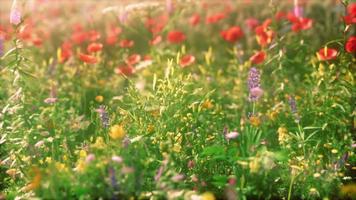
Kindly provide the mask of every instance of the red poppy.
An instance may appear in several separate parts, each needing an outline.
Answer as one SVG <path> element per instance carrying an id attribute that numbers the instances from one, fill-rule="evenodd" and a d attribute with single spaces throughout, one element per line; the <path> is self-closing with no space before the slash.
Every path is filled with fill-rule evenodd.
<path id="1" fill-rule="evenodd" d="M 112 45 L 116 44 L 118 36 L 121 32 L 122 31 L 121 28 L 117 27 L 113 27 L 109 28 L 106 32 L 106 42 L 108 45 Z"/>
<path id="2" fill-rule="evenodd" d="M 79 54 L 79 59 L 84 62 L 88 64 L 93 64 L 97 63 L 97 58 L 94 56 L 86 54 L 80 53 Z"/>
<path id="3" fill-rule="evenodd" d="M 170 31 L 167 36 L 167 40 L 171 43 L 177 43 L 175 44 L 183 42 L 186 38 L 185 34 L 183 32 L 175 30 L 171 31 Z"/>
<path id="4" fill-rule="evenodd" d="M 232 43 L 237 41 L 238 40 L 242 37 L 243 37 L 244 34 L 239 26 L 235 26 L 230 28 L 226 30 L 225 30 L 220 33 L 223 39 L 227 41 Z"/>
<path id="5" fill-rule="evenodd" d="M 139 62 L 140 62 L 141 58 L 142 57 L 138 54 L 133 54 L 131 55 L 125 60 L 126 64 L 131 65 L 133 65 Z"/>
<path id="6" fill-rule="evenodd" d="M 149 55 L 145 55 L 143 59 L 144 61 L 148 61 L 152 60 L 151 56 Z"/>
<path id="7" fill-rule="evenodd" d="M 187 54 L 188 55 L 184 55 L 180 60 L 180 66 L 183 68 L 188 67 L 186 66 L 192 65 L 195 61 L 195 57 L 193 55 Z"/>
<path id="8" fill-rule="evenodd" d="M 272 42 L 273 39 L 275 34 L 274 31 L 270 30 L 269 29 L 268 27 L 264 26 L 266 23 L 265 23 L 262 25 L 257 27 L 256 28 L 255 30 L 257 43 L 261 46 L 264 47 Z"/>
<path id="9" fill-rule="evenodd" d="M 214 24 L 220 21 L 226 17 L 226 15 L 225 14 L 221 12 L 222 13 L 217 13 L 213 15 L 209 16 L 207 16 L 206 20 L 206 24 Z"/>
<path id="10" fill-rule="evenodd" d="M 124 39 L 120 41 L 119 46 L 123 48 L 130 48 L 134 46 L 134 41 L 132 40 Z"/>
<path id="11" fill-rule="evenodd" d="M 162 15 L 155 18 L 148 18 L 145 23 L 145 27 L 154 35 L 159 34 L 163 29 L 168 21 L 168 16 L 166 15 Z"/>
<path id="12" fill-rule="evenodd" d="M 101 36 L 100 33 L 94 30 L 92 30 L 87 33 L 87 34 L 89 41 L 93 42 L 99 39 L 100 39 Z"/>
<path id="13" fill-rule="evenodd" d="M 65 42 L 61 45 L 61 49 L 60 53 L 61 51 L 59 58 L 58 58 L 60 63 L 63 63 L 69 59 L 72 55 L 72 46 L 70 42 Z"/>
<path id="14" fill-rule="evenodd" d="M 338 52 L 336 49 L 324 47 L 325 48 L 321 48 L 317 53 L 317 56 L 319 60 L 323 61 L 336 59 Z"/>
<path id="15" fill-rule="evenodd" d="M 246 27 L 247 26 L 250 30 L 254 30 L 259 24 L 259 21 L 255 18 L 252 17 L 245 20 Z"/>
<path id="16" fill-rule="evenodd" d="M 281 11 L 279 13 L 278 11 L 275 15 L 275 19 L 278 21 L 279 21 L 286 18 L 286 13 Z"/>
<path id="17" fill-rule="evenodd" d="M 18 36 L 23 40 L 29 40 L 31 39 L 33 30 L 32 31 L 32 26 L 28 24 L 27 24 L 23 26 L 19 29 L 19 31 Z"/>
<path id="18" fill-rule="evenodd" d="M 266 57 L 266 53 L 264 51 L 260 51 L 256 53 L 250 57 L 250 61 L 254 64 L 258 64 L 262 63 L 265 59 Z"/>
<path id="19" fill-rule="evenodd" d="M 354 3 L 350 4 L 347 8 L 347 14 L 348 15 L 344 16 L 344 20 L 346 24 L 356 24 L 356 3 Z"/>
<path id="20" fill-rule="evenodd" d="M 36 46 L 38 47 L 42 45 L 43 41 L 42 39 L 36 36 L 37 37 L 32 38 L 32 43 Z"/>
<path id="21" fill-rule="evenodd" d="M 345 45 L 345 50 L 349 53 L 356 53 L 356 36 L 351 36 L 347 41 Z"/>
<path id="22" fill-rule="evenodd" d="M 129 65 L 122 65 L 124 66 L 120 66 L 115 69 L 115 72 L 116 74 L 128 76 L 134 74 L 135 72 L 135 68 L 133 66 Z"/>
<path id="23" fill-rule="evenodd" d="M 151 41 L 150 39 L 149 44 L 153 46 L 159 44 L 162 40 L 162 36 L 160 35 L 155 36 Z"/>
<path id="24" fill-rule="evenodd" d="M 298 21 L 293 23 L 292 27 L 292 31 L 297 32 L 301 31 L 302 30 L 306 30 L 311 28 L 313 24 L 313 20 L 309 18 L 298 18 Z"/>
<path id="25" fill-rule="evenodd" d="M 189 19 L 189 23 L 193 26 L 195 26 L 199 24 L 200 22 L 200 15 L 196 13 L 192 15 Z"/>
<path id="26" fill-rule="evenodd" d="M 352 16 L 356 16 L 356 3 L 350 3 L 347 8 L 347 10 L 348 14 Z"/>
<path id="27" fill-rule="evenodd" d="M 348 25 L 352 24 L 356 24 L 356 17 L 354 17 L 350 15 L 347 15 L 343 17 L 345 23 Z"/>
<path id="28" fill-rule="evenodd" d="M 72 32 L 71 40 L 76 44 L 80 44 L 84 42 L 87 38 L 87 33 L 83 32 L 74 32 L 73 34 Z"/>
<path id="29" fill-rule="evenodd" d="M 90 44 L 89 44 L 87 48 L 87 51 L 90 53 L 98 52 L 102 50 L 103 46 L 104 45 L 100 43 L 96 43 L 94 42 Z"/>

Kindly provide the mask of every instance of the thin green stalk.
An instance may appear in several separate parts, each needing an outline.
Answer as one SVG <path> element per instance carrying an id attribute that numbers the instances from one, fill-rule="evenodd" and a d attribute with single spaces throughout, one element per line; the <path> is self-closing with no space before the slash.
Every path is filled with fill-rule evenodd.
<path id="1" fill-rule="evenodd" d="M 294 183 L 295 177 L 296 176 L 292 175 L 289 187 L 287 200 L 290 200 L 291 198 L 292 188 Z"/>

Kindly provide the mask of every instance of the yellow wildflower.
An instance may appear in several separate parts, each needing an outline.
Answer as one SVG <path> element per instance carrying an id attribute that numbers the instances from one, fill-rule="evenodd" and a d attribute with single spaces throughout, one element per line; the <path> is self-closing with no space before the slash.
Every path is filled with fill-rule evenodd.
<path id="1" fill-rule="evenodd" d="M 52 158 L 50 157 L 46 157 L 45 160 L 45 162 L 49 164 L 52 163 Z"/>
<path id="2" fill-rule="evenodd" d="M 317 178 L 321 176 L 321 174 L 319 173 L 314 173 L 313 176 L 315 178 Z"/>
<path id="3" fill-rule="evenodd" d="M 261 123 L 261 121 L 259 117 L 257 116 L 252 116 L 249 118 L 251 125 L 258 127 L 256 126 L 259 126 Z"/>
<path id="4" fill-rule="evenodd" d="M 80 158 L 86 158 L 87 156 L 87 152 L 83 150 L 80 150 L 79 153 Z"/>
<path id="5" fill-rule="evenodd" d="M 56 167 L 58 171 L 65 171 L 66 169 L 66 168 L 65 164 L 58 162 L 56 162 L 55 164 L 55 168 Z"/>
<path id="6" fill-rule="evenodd" d="M 252 173 L 256 173 L 258 172 L 260 168 L 260 164 L 258 158 L 253 159 L 252 161 L 250 161 L 249 165 L 251 174 Z"/>
<path id="7" fill-rule="evenodd" d="M 173 148 L 172 149 L 174 152 L 179 153 L 181 150 L 181 145 L 179 144 L 174 144 Z"/>
<path id="8" fill-rule="evenodd" d="M 213 105 L 212 101 L 208 99 L 209 100 L 204 101 L 201 106 L 203 107 L 201 108 L 209 109 L 213 108 L 214 105 Z"/>
<path id="9" fill-rule="evenodd" d="M 276 111 L 272 111 L 269 113 L 269 117 L 273 122 L 277 117 L 279 112 L 277 110 Z"/>
<path id="10" fill-rule="evenodd" d="M 106 146 L 106 145 L 103 138 L 101 137 L 97 137 L 95 143 L 91 146 L 94 148 L 100 149 L 104 149 Z"/>
<path id="11" fill-rule="evenodd" d="M 82 159 L 78 160 L 78 162 L 76 168 L 74 170 L 79 172 L 83 172 L 85 168 L 85 163 L 83 159 Z"/>
<path id="12" fill-rule="evenodd" d="M 122 125 L 115 125 L 111 127 L 110 132 L 109 134 L 111 138 L 115 140 L 124 138 L 125 134 L 125 131 Z"/>
<path id="13" fill-rule="evenodd" d="M 147 128 L 147 132 L 150 133 L 152 133 L 153 132 L 155 128 L 154 125 L 150 124 L 149 124 Z"/>
<path id="14" fill-rule="evenodd" d="M 206 192 L 202 194 L 201 197 L 202 200 L 215 200 L 216 199 L 213 193 L 209 192 Z"/>
<path id="15" fill-rule="evenodd" d="M 99 95 L 95 97 L 95 101 L 99 102 L 99 103 L 103 102 L 104 98 L 103 96 Z"/>
<path id="16" fill-rule="evenodd" d="M 278 133 L 278 140 L 280 144 L 285 144 L 288 140 L 289 139 L 288 130 L 284 127 L 279 127 L 277 131 Z"/>

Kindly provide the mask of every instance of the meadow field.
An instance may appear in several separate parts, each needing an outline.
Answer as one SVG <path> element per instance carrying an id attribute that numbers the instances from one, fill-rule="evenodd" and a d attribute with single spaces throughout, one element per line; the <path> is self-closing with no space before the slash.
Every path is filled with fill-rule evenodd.
<path id="1" fill-rule="evenodd" d="M 311 199 L 356 199 L 356 107 L 356 2 L 349 0 L 156 0 L 136 1 L 126 0 L 0 0 L 0 199 L 58 199 L 69 200 L 112 199 L 188 200 Z"/>

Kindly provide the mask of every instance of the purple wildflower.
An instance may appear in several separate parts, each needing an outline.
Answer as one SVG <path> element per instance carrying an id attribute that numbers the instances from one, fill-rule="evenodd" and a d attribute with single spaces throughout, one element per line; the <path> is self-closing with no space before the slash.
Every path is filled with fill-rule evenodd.
<path id="1" fill-rule="evenodd" d="M 13 0 L 13 1 L 10 13 L 10 22 L 11 24 L 16 25 L 20 24 L 21 20 L 21 15 L 22 15 L 18 5 L 17 0 Z"/>
<path id="2" fill-rule="evenodd" d="M 294 0 L 294 6 L 293 11 L 295 16 L 298 17 L 302 17 L 303 15 L 303 8 L 300 6 L 299 5 L 298 0 Z"/>
<path id="3" fill-rule="evenodd" d="M 126 9 L 123 9 L 119 14 L 118 18 L 121 24 L 125 24 L 128 18 L 128 13 Z"/>
<path id="4" fill-rule="evenodd" d="M 291 110 L 292 114 L 294 115 L 295 119 L 295 120 L 298 124 L 300 120 L 300 118 L 298 114 L 297 107 L 296 103 L 295 98 L 294 96 L 290 96 L 289 99 L 289 103 Z"/>
<path id="5" fill-rule="evenodd" d="M 248 86 L 250 94 L 249 96 L 249 100 L 252 101 L 256 101 L 262 96 L 263 92 L 263 91 L 260 87 L 260 73 L 258 69 L 254 67 L 252 67 L 249 72 L 248 79 Z"/>
<path id="6" fill-rule="evenodd" d="M 102 105 L 101 104 L 97 110 L 96 108 L 96 111 L 99 115 L 102 125 L 104 128 L 108 128 L 110 124 L 109 121 L 109 117 L 107 112 L 104 106 Z"/>
<path id="7" fill-rule="evenodd" d="M 118 185 L 115 173 L 115 169 L 113 167 L 109 167 L 108 169 L 109 175 L 110 183 L 114 191 L 113 198 L 111 199 L 115 200 L 118 199 L 117 196 L 118 191 L 119 193 L 119 185 Z"/>
<path id="8" fill-rule="evenodd" d="M 172 0 L 166 0 L 166 12 L 167 10 L 168 14 L 171 14 L 174 10 L 174 6 Z"/>

